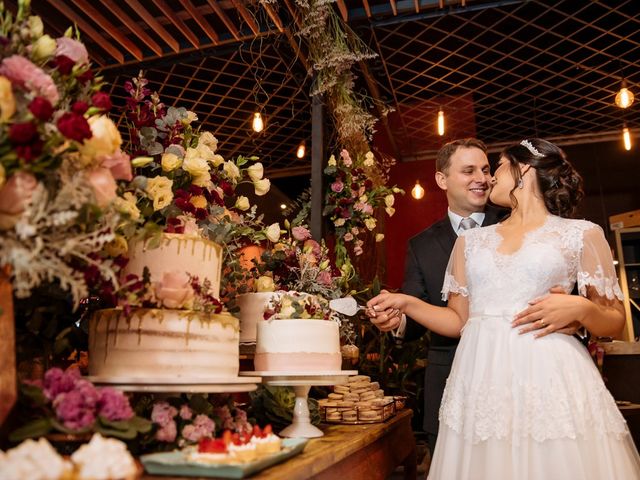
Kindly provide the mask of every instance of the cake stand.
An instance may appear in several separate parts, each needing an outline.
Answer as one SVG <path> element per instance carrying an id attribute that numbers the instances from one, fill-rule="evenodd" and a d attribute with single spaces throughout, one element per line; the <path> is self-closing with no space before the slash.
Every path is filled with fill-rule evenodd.
<path id="1" fill-rule="evenodd" d="M 262 382 L 259 376 L 222 378 L 178 378 L 172 379 L 148 377 L 138 377 L 88 376 L 87 379 L 98 386 L 110 386 L 117 389 L 129 392 L 172 393 L 225 393 L 248 392 L 257 390 L 257 384 Z"/>
<path id="2" fill-rule="evenodd" d="M 292 423 L 279 433 L 282 437 L 313 438 L 324 436 L 323 431 L 312 425 L 310 421 L 310 414 L 308 406 L 308 394 L 311 386 L 329 386 L 347 383 L 348 376 L 357 374 L 357 370 L 342 370 L 338 371 L 314 372 L 286 371 L 260 371 L 240 372 L 239 376 L 263 376 L 262 383 L 272 386 L 292 386 L 296 395 Z"/>

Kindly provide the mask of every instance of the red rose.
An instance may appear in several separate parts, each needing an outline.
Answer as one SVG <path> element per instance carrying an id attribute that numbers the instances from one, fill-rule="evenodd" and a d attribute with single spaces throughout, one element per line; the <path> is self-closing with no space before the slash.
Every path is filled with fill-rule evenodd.
<path id="1" fill-rule="evenodd" d="M 18 157 L 23 159 L 27 162 L 31 162 L 35 158 L 39 157 L 42 152 L 43 146 L 43 141 L 38 138 L 37 140 L 28 144 L 20 145 L 15 145 L 15 150 Z"/>
<path id="2" fill-rule="evenodd" d="M 91 138 L 92 134 L 91 129 L 86 119 L 81 115 L 74 113 L 64 113 L 57 122 L 57 126 L 60 132 L 67 138 L 81 142 L 85 139 Z"/>
<path id="3" fill-rule="evenodd" d="M 12 125 L 9 130 L 9 138 L 12 144 L 17 145 L 27 144 L 33 141 L 38 137 L 38 133 L 37 128 L 35 124 L 31 122 L 27 122 L 23 123 L 17 123 Z"/>
<path id="4" fill-rule="evenodd" d="M 81 101 L 75 101 L 71 107 L 72 112 L 73 112 L 77 114 L 82 115 L 88 110 L 89 106 L 87 102 Z"/>
<path id="5" fill-rule="evenodd" d="M 73 60 L 68 57 L 64 55 L 57 55 L 54 60 L 55 64 L 59 71 L 62 75 L 66 75 L 70 74 L 75 64 Z"/>
<path id="6" fill-rule="evenodd" d="M 76 76 L 76 78 L 80 83 L 85 84 L 91 81 L 94 77 L 94 72 L 89 69 L 86 70 L 86 71 Z"/>
<path id="7" fill-rule="evenodd" d="M 48 121 L 53 114 L 53 107 L 49 100 L 42 97 L 35 97 L 31 102 L 28 107 L 28 108 L 35 117 L 42 121 Z"/>
<path id="8" fill-rule="evenodd" d="M 107 112 L 112 108 L 112 104 L 110 98 L 108 94 L 104 92 L 98 92 L 93 95 L 91 99 L 93 106 L 101 109 L 106 112 Z"/>

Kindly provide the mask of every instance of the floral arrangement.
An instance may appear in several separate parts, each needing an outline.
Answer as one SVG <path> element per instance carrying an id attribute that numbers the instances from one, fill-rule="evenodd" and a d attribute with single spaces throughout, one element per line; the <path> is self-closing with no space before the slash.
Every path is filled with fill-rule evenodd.
<path id="1" fill-rule="evenodd" d="M 18 441 L 31 437 L 41 436 L 53 431 L 76 434 L 98 432 L 106 436 L 111 436 L 127 439 L 134 439 L 138 434 L 150 432 L 152 423 L 136 416 L 126 396 L 121 392 L 109 387 L 97 388 L 90 382 L 81 378 L 79 369 L 73 368 L 64 371 L 58 368 L 52 368 L 46 372 L 42 381 L 35 381 L 22 385 L 22 393 L 34 404 L 28 408 L 32 417 L 35 412 L 35 419 L 10 434 L 11 441 Z"/>
<path id="2" fill-rule="evenodd" d="M 102 83 L 92 73 L 86 49 L 69 28 L 63 37 L 55 39 L 43 33 L 43 22 L 38 16 L 30 16 L 29 1 L 19 0 L 16 18 L 0 4 L 0 188 L 0 264 L 11 265 L 14 290 L 19 299 L 28 297 L 33 289 L 44 283 L 58 283 L 61 288 L 71 293 L 75 306 L 88 294 L 91 277 L 99 276 L 116 283 L 112 262 L 100 259 L 97 254 L 105 244 L 112 240 L 117 217 L 108 207 L 115 195 L 117 179 L 131 179 L 128 159 L 119 149 L 122 140 L 115 125 L 106 115 L 111 107 L 109 95 L 101 91 Z"/>
<path id="3" fill-rule="evenodd" d="M 346 276 L 350 275 L 353 271 L 347 246 L 350 246 L 354 255 L 359 256 L 363 254 L 364 235 L 368 232 L 375 232 L 378 223 L 375 216 L 377 207 L 383 207 L 389 217 L 394 214 L 395 195 L 405 193 L 399 187 L 387 187 L 385 182 L 376 181 L 374 169 L 376 165 L 373 153 L 369 151 L 362 157 L 352 158 L 347 150 L 343 149 L 337 159 L 333 154 L 330 158 L 324 172 L 332 180 L 325 196 L 325 205 L 323 214 L 331 219 L 336 233 L 336 263 Z M 384 234 L 378 232 L 375 236 L 376 243 L 384 240 Z"/>
<path id="4" fill-rule="evenodd" d="M 242 409 L 229 397 L 225 396 L 195 394 L 158 400 L 153 397 L 143 397 L 135 408 L 140 415 L 149 416 L 153 425 L 153 429 L 143 443 L 142 448 L 146 450 L 169 450 L 197 443 L 204 438 L 215 438 L 216 434 L 225 430 L 240 433 L 249 433 L 253 430 L 253 426 L 248 420 L 246 412 Z"/>
<path id="5" fill-rule="evenodd" d="M 264 320 L 287 319 L 315 319 L 330 320 L 332 317 L 332 312 L 329 307 L 329 302 L 322 297 L 315 295 L 311 295 L 300 292 L 290 292 L 272 296 L 265 310 L 264 315 Z"/>

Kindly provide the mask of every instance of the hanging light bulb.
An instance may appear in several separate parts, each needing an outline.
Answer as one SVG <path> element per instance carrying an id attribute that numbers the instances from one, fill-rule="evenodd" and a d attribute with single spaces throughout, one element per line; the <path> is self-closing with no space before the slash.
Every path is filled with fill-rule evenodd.
<path id="1" fill-rule="evenodd" d="M 298 147 L 296 153 L 297 158 L 302 159 L 305 155 L 306 150 L 304 141 L 302 141 Z"/>
<path id="2" fill-rule="evenodd" d="M 253 118 L 252 127 L 255 132 L 261 132 L 264 128 L 264 123 L 260 113 L 259 112 L 255 112 Z"/>
<path id="3" fill-rule="evenodd" d="M 630 132 L 628 128 L 625 123 L 622 131 L 623 135 L 623 141 L 625 150 L 630 151 L 632 146 Z"/>
<path id="4" fill-rule="evenodd" d="M 422 198 L 423 198 L 425 192 L 423 187 L 420 185 L 419 180 L 416 180 L 416 184 L 415 185 L 411 191 L 412 197 L 418 200 Z"/>
<path id="5" fill-rule="evenodd" d="M 442 109 L 442 107 L 441 106 L 438 112 L 437 123 L 437 127 L 438 135 L 443 136 L 445 132 L 445 128 L 444 113 Z"/>
<path id="6" fill-rule="evenodd" d="M 618 92 L 615 97 L 615 104 L 620 108 L 624 109 L 629 107 L 633 104 L 634 100 L 634 95 L 627 87 L 626 79 L 622 80 L 621 88 Z"/>

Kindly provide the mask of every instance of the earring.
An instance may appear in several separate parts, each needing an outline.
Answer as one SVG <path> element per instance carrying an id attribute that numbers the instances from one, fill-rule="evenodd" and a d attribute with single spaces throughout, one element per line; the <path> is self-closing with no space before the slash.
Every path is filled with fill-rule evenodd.
<path id="1" fill-rule="evenodd" d="M 519 178 L 517 184 L 517 186 L 519 189 L 523 189 L 524 186 L 522 178 Z"/>

